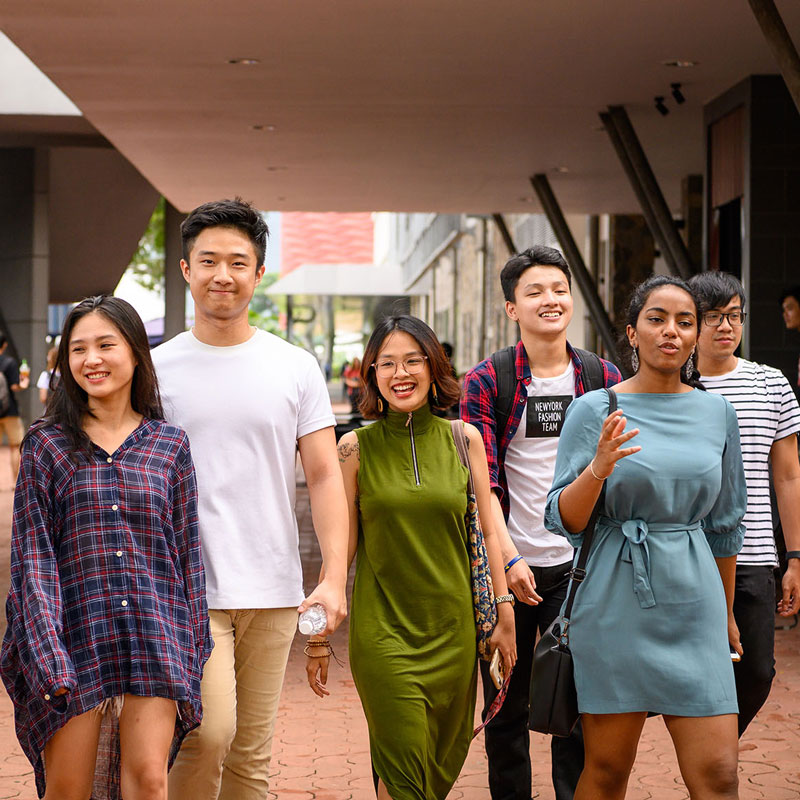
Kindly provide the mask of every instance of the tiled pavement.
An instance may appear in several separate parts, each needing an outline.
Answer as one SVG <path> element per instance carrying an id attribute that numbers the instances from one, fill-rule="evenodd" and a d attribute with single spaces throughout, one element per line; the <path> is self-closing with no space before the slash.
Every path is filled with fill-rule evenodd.
<path id="1" fill-rule="evenodd" d="M 271 786 L 273 797 L 300 800 L 368 800 L 373 799 L 366 726 L 348 668 L 332 667 L 329 685 L 332 695 L 320 701 L 305 684 L 301 639 L 297 639 L 292 650 L 274 739 Z M 740 797 L 744 800 L 788 800 L 800 797 L 800 627 L 777 633 L 777 676 L 769 701 L 748 730 L 740 745 Z M 680 779 L 671 745 L 660 718 L 647 721 L 627 795 L 628 800 L 678 800 L 689 797 Z M 9 699 L 2 691 L 0 698 L 0 798 L 36 799 L 31 772 L 15 740 Z M 480 737 L 473 744 L 461 775 L 448 800 L 484 800 L 488 797 L 485 754 Z M 5 448 L 0 449 L 0 595 L 5 596 L 8 578 L 8 545 L 11 498 Z M 319 558 L 311 528 L 307 494 L 302 488 L 298 494 L 298 513 L 301 529 L 301 548 L 309 587 L 319 567 Z M 534 733 L 531 747 L 534 766 L 534 785 L 539 800 L 554 800 L 549 782 L 549 748 L 545 737 Z M 346 664 L 346 630 L 339 630 L 331 640 Z"/>

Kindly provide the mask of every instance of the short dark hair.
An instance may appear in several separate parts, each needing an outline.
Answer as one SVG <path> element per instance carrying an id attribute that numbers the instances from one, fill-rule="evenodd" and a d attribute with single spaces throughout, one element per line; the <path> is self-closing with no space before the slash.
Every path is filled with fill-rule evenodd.
<path id="1" fill-rule="evenodd" d="M 380 321 L 370 337 L 365 350 L 361 366 L 362 390 L 358 408 L 365 419 L 376 419 L 388 414 L 388 401 L 383 397 L 383 409 L 379 411 L 378 400 L 381 396 L 378 389 L 375 371 L 371 365 L 375 362 L 384 341 L 393 331 L 402 331 L 413 337 L 418 343 L 423 354 L 427 357 L 433 386 L 435 383 L 437 399 L 433 399 L 433 391 L 429 390 L 429 402 L 434 408 L 446 409 L 455 404 L 460 398 L 460 387 L 452 373 L 452 368 L 434 331 L 420 319 L 409 315 L 397 315 L 386 317 Z"/>
<path id="2" fill-rule="evenodd" d="M 721 271 L 712 270 L 699 273 L 693 276 L 688 282 L 702 312 L 723 307 L 729 303 L 733 297 L 738 296 L 740 300 L 742 310 L 744 310 L 746 300 L 744 288 L 740 281 L 732 274 Z"/>
<path id="3" fill-rule="evenodd" d="M 264 264 L 269 229 L 260 212 L 239 196 L 232 200 L 226 199 L 206 203 L 193 210 L 181 224 L 182 252 L 184 260 L 189 264 L 189 255 L 199 234 L 207 228 L 216 227 L 234 228 L 244 234 L 253 245 L 257 259 L 257 268 Z"/>
<path id="4" fill-rule="evenodd" d="M 789 297 L 793 297 L 800 305 L 800 285 L 797 286 L 789 287 L 782 292 L 780 298 L 780 304 L 782 305 L 785 300 Z M 0 342 L 0 346 L 2 346 L 2 342 Z"/>
<path id="5" fill-rule="evenodd" d="M 71 310 L 65 319 L 55 365 L 60 375 L 56 389 L 49 394 L 45 415 L 40 424 L 32 426 L 28 434 L 43 424 L 59 424 L 69 440 L 75 458 L 80 451 L 91 452 L 91 442 L 81 425 L 84 415 L 91 415 L 88 405 L 88 395 L 77 383 L 72 374 L 69 363 L 70 341 L 73 329 L 79 320 L 92 313 L 99 313 L 115 326 L 131 348 L 136 365 L 131 386 L 131 405 L 136 412 L 150 419 L 163 419 L 164 415 L 155 370 L 152 363 L 147 335 L 142 321 L 135 309 L 127 301 L 108 295 L 100 295 L 84 299 Z"/>
<path id="6" fill-rule="evenodd" d="M 521 276 L 528 268 L 535 266 L 555 267 L 559 269 L 565 274 L 568 286 L 571 290 L 571 271 L 561 252 L 553 248 L 541 245 L 535 245 L 510 258 L 501 271 L 500 278 L 502 288 L 505 299 L 509 302 L 515 302 L 515 291 Z"/>
<path id="7" fill-rule="evenodd" d="M 6 344 L 7 340 L 6 334 L 1 331 L 0 332 L 0 348 L 1 348 Z"/>
<path id="8" fill-rule="evenodd" d="M 631 296 L 627 312 L 627 324 L 635 328 L 639 317 L 650 295 L 656 290 L 665 286 L 674 286 L 686 292 L 692 300 L 696 310 L 696 322 L 698 333 L 700 328 L 701 310 L 698 299 L 691 286 L 680 277 L 669 275 L 652 275 L 635 287 Z M 695 366 L 689 379 L 685 376 L 684 363 L 680 370 L 680 378 L 683 383 L 698 389 L 705 390 L 704 386 L 699 382 L 700 374 Z M 630 351 L 629 359 L 633 352 L 626 337 L 625 342 Z M 630 364 L 630 373 L 635 373 L 632 364 Z M 725 302 L 726 304 L 731 295 L 727 295 Z M 623 352 L 622 348 L 618 348 L 619 352 Z"/>

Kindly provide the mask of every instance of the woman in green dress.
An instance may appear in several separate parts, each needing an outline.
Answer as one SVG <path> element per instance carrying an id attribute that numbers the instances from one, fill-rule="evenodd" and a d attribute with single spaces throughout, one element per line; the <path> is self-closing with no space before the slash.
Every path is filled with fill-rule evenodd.
<path id="1" fill-rule="evenodd" d="M 371 756 L 379 800 L 443 800 L 459 775 L 471 742 L 476 692 L 476 638 L 465 515 L 468 472 L 459 459 L 449 421 L 434 416 L 430 407 L 447 408 L 455 403 L 460 392 L 440 344 L 430 327 L 412 316 L 386 317 L 373 333 L 366 348 L 361 374 L 364 384 L 360 407 L 364 417 L 378 421 L 341 437 L 339 453 L 350 509 L 350 559 L 358 554 L 350 620 L 350 663 L 369 727 Z M 464 425 L 497 602 L 498 620 L 491 646 L 500 650 L 504 666 L 513 666 L 516 658 L 513 612 L 507 592 L 501 555 L 489 513 L 489 479 L 485 450 L 477 429 Z M 319 658 L 312 638 L 307 649 L 309 683 L 318 696 L 326 695 L 327 658 Z"/>

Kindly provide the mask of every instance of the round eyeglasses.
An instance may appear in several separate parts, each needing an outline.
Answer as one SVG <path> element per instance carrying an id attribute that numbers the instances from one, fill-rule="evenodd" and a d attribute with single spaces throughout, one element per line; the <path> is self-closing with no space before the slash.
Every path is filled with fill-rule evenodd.
<path id="1" fill-rule="evenodd" d="M 391 360 L 380 360 L 371 365 L 375 370 L 378 377 L 392 377 L 397 371 L 398 365 L 402 365 L 403 369 L 406 373 L 411 375 L 422 373 L 428 356 L 421 355 L 409 357 L 399 362 Z"/>
<path id="2" fill-rule="evenodd" d="M 703 321 L 710 327 L 719 327 L 726 317 L 731 326 L 736 327 L 742 326 L 745 320 L 746 316 L 745 312 L 741 311 L 733 311 L 728 313 L 715 311 L 710 311 L 703 314 Z"/>

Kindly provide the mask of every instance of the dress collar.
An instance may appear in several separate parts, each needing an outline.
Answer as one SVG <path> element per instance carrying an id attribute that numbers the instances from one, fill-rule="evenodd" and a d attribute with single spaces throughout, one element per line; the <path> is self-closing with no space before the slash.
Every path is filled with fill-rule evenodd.
<path id="1" fill-rule="evenodd" d="M 430 425 L 434 417 L 429 404 L 427 403 L 410 414 L 407 412 L 398 412 L 390 409 L 385 417 L 385 421 L 388 428 L 392 430 L 401 432 L 407 429 L 410 417 L 413 421 L 414 431 L 415 435 L 424 432 Z"/>

